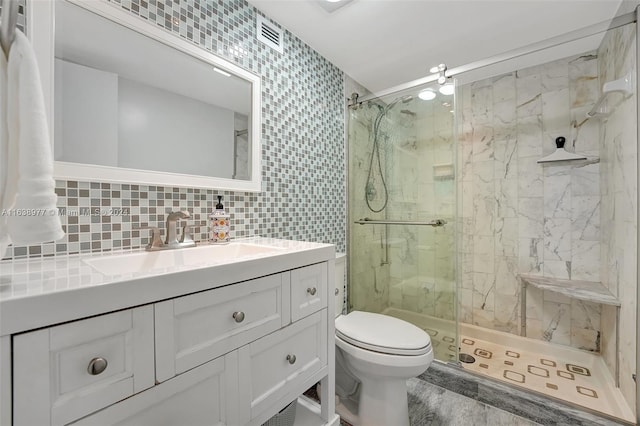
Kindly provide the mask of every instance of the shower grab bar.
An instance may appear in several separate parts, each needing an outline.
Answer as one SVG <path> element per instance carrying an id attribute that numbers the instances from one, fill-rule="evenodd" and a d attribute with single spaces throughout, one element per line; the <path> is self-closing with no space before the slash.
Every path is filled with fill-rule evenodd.
<path id="1" fill-rule="evenodd" d="M 446 225 L 448 223 L 442 219 L 437 219 L 430 221 L 406 221 L 384 220 L 376 220 L 368 218 L 364 218 L 356 221 L 354 223 L 362 225 L 367 224 L 373 224 L 396 225 L 410 225 L 429 226 L 438 227 Z"/>

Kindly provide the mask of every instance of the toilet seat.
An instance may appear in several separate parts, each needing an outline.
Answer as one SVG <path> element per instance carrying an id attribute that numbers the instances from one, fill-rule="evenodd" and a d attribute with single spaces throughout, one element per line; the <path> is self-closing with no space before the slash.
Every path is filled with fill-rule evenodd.
<path id="1" fill-rule="evenodd" d="M 340 316 L 335 320 L 336 336 L 350 344 L 363 349 L 390 355 L 398 355 L 419 356 L 431 351 L 431 344 L 429 335 L 423 330 L 405 321 L 385 315 L 359 311 L 354 311 L 346 315 Z"/>

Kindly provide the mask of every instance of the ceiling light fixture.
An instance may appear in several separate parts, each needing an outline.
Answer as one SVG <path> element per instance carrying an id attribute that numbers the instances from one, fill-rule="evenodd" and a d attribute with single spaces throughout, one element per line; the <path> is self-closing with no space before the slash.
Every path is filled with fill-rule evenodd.
<path id="1" fill-rule="evenodd" d="M 431 89 L 425 89 L 421 91 L 420 91 L 418 95 L 419 98 L 423 100 L 432 100 L 436 98 L 436 93 Z"/>
<path id="2" fill-rule="evenodd" d="M 447 68 L 446 64 L 439 64 L 439 65 L 431 67 L 429 71 L 434 74 L 438 73 L 437 81 L 440 85 L 445 84 L 447 78 L 446 75 Z"/>
<path id="3" fill-rule="evenodd" d="M 315 0 L 315 3 L 318 5 L 328 13 L 333 13 L 338 10 L 355 0 Z"/>
<path id="4" fill-rule="evenodd" d="M 453 84 L 445 84 L 439 88 L 439 92 L 444 95 L 453 95 L 455 91 L 455 88 Z"/>

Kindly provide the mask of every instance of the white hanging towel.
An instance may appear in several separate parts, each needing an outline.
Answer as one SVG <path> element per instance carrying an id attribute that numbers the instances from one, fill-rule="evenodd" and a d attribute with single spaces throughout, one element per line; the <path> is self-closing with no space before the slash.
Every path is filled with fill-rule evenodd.
<path id="1" fill-rule="evenodd" d="M 9 241 L 16 245 L 27 245 L 58 240 L 64 236 L 56 205 L 55 182 L 53 178 L 53 161 L 39 73 L 33 50 L 26 36 L 18 29 L 9 54 L 7 70 L 7 101 L 6 108 L 8 132 L 7 165 L 4 186 L 2 197 L 2 208 L 10 213 L 5 217 Z"/>

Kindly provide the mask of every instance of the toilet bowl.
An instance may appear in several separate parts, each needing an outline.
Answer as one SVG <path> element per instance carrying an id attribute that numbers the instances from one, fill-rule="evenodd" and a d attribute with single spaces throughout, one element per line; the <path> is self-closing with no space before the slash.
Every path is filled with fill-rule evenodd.
<path id="1" fill-rule="evenodd" d="M 353 311 L 346 315 L 337 315 L 335 320 L 336 336 L 336 393 L 337 397 L 336 410 L 341 418 L 354 425 L 379 426 L 388 425 L 409 426 L 406 380 L 422 373 L 428 368 L 433 359 L 433 352 L 429 335 L 421 329 L 405 321 L 381 314 L 357 311 Z M 336 277 L 337 289 L 342 290 L 344 283 L 344 270 L 338 262 L 344 262 L 344 257 L 336 259 Z M 341 312 L 336 301 L 336 313 Z"/>

